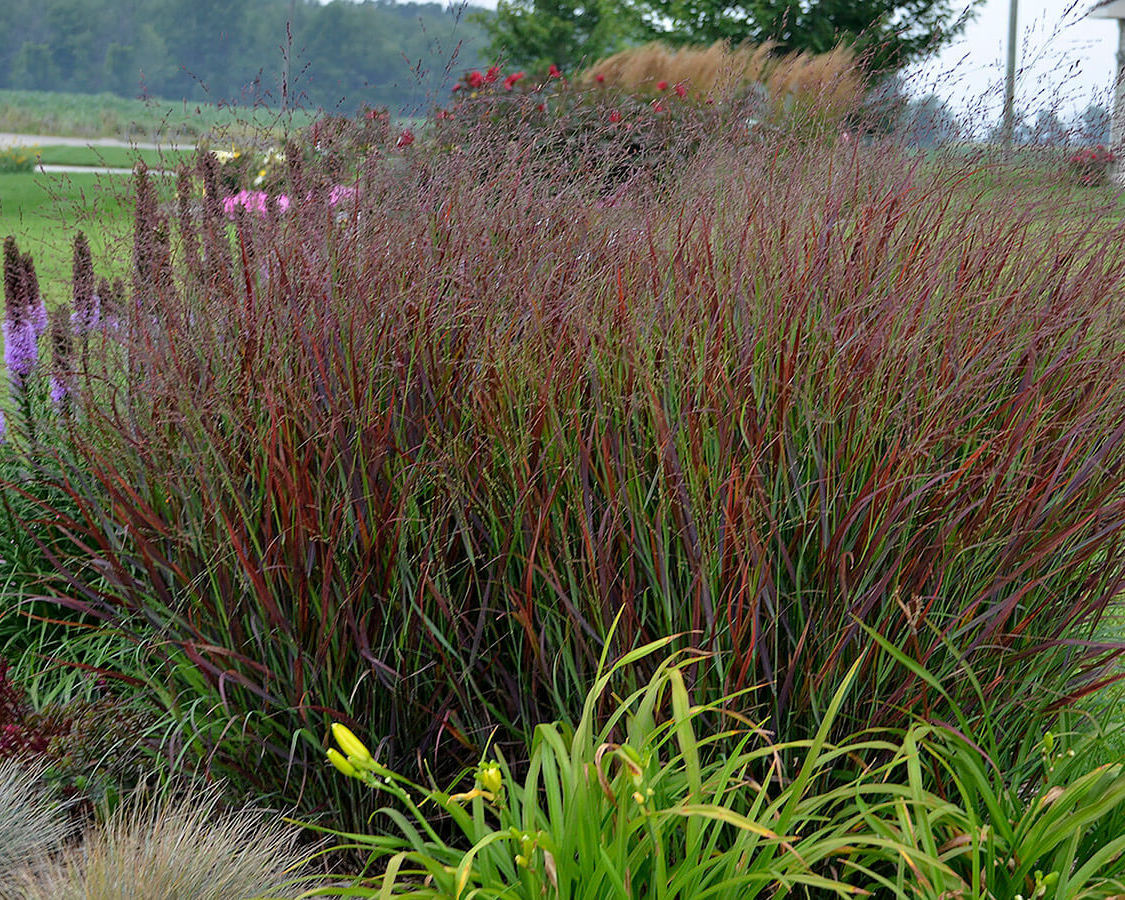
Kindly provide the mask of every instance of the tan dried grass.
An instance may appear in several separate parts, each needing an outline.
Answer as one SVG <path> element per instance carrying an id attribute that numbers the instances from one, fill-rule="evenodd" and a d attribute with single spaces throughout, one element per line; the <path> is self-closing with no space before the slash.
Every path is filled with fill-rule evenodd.
<path id="1" fill-rule="evenodd" d="M 248 807 L 228 812 L 219 809 L 219 793 L 214 790 L 195 791 L 182 798 L 157 802 L 143 792 L 118 809 L 102 827 L 92 829 L 80 846 L 25 871 L 20 879 L 23 899 L 32 900 L 236 900 L 264 896 L 277 898 L 297 896 L 301 889 L 290 886 L 305 856 L 297 845 L 298 831 L 278 818 Z"/>
<path id="2" fill-rule="evenodd" d="M 665 81 L 670 86 L 683 85 L 696 97 L 728 98 L 756 84 L 764 86 L 771 110 L 776 113 L 798 109 L 835 118 L 858 105 L 864 93 L 864 80 L 852 52 L 842 46 L 823 54 L 796 53 L 778 56 L 775 44 L 743 45 L 733 48 L 721 40 L 708 47 L 671 48 L 659 41 L 623 51 L 599 61 L 583 72 L 579 78 L 580 84 L 589 87 L 599 83 L 631 92 L 655 91 L 658 82 Z"/>
<path id="3" fill-rule="evenodd" d="M 58 849 L 68 837 L 71 830 L 65 809 L 50 796 L 42 783 L 43 765 L 29 765 L 20 760 L 9 759 L 0 761 L 0 898 L 6 900 L 22 895 L 14 886 L 15 873 Z"/>

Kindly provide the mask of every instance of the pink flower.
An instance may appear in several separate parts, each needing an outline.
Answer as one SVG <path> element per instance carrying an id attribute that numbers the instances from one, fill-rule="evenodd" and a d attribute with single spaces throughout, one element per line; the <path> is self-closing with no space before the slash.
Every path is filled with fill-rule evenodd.
<path id="1" fill-rule="evenodd" d="M 554 63 L 549 65 L 548 74 L 548 78 L 562 78 L 562 73 Z"/>
<path id="2" fill-rule="evenodd" d="M 276 203 L 277 209 L 281 212 L 287 211 L 290 205 L 290 198 L 286 195 L 279 195 L 276 199 Z"/>
<path id="3" fill-rule="evenodd" d="M 453 86 L 452 91 L 452 92 L 456 92 L 460 91 L 463 87 L 463 85 L 459 83 L 458 83 Z"/>
<path id="4" fill-rule="evenodd" d="M 355 186 L 335 185 L 330 191 L 328 199 L 331 206 L 334 206 L 341 202 L 354 199 L 357 193 Z"/>
<path id="5" fill-rule="evenodd" d="M 415 138 L 410 128 L 402 131 L 396 142 L 396 148 L 401 149 L 408 147 L 414 143 Z"/>
<path id="6" fill-rule="evenodd" d="M 656 89 L 659 91 L 664 91 L 667 89 L 668 85 L 667 81 L 663 80 L 659 80 L 656 85 Z"/>
<path id="7" fill-rule="evenodd" d="M 525 73 L 521 71 L 521 72 L 512 73 L 505 78 L 503 84 L 505 91 L 512 91 L 516 83 L 525 77 Z"/>

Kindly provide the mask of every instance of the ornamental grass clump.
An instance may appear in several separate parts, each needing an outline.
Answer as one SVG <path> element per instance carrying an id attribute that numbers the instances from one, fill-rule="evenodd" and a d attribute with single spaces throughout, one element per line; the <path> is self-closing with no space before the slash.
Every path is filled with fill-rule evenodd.
<path id="1" fill-rule="evenodd" d="M 81 845 L 53 859 L 44 860 L 24 873 L 20 886 L 24 900 L 146 900 L 246 900 L 266 896 L 279 900 L 301 893 L 296 885 L 306 853 L 297 846 L 298 831 L 277 817 L 249 807 L 231 810 L 221 808 L 217 789 L 189 791 L 185 796 L 158 799 L 142 791 L 117 808 L 104 823 L 87 829 Z"/>
<path id="2" fill-rule="evenodd" d="M 847 673 L 859 663 L 829 736 L 947 717 L 957 702 L 971 727 L 993 714 L 1008 723 L 999 756 L 1080 697 L 1117 677 L 1119 648 L 1095 631 L 1125 581 L 1125 348 L 1121 335 L 1125 227 L 1092 197 L 1071 208 L 1031 187 L 997 194 L 980 189 L 983 164 L 968 157 L 924 160 L 889 141 L 820 141 L 766 132 L 730 144 L 714 141 L 652 175 L 619 178 L 607 203 L 605 174 L 620 148 L 590 145 L 579 167 L 541 156 L 542 133 L 517 130 L 502 142 L 484 125 L 455 150 L 422 139 L 356 167 L 348 201 L 331 207 L 328 186 L 299 146 L 289 151 L 288 213 L 223 217 L 219 194 L 206 194 L 200 217 L 182 217 L 200 252 L 136 257 L 172 275 L 142 316 L 127 304 L 121 328 L 93 347 L 53 446 L 60 474 L 42 476 L 67 502 L 42 502 L 34 519 L 59 522 L 76 546 L 56 555 L 41 591 L 61 607 L 95 618 L 135 651 L 121 673 L 144 684 L 167 712 L 166 744 L 254 790 L 362 825 L 371 799 L 320 763 L 331 721 L 350 726 L 383 763 L 421 779 L 424 759 L 446 780 L 491 746 L 513 758 L 539 723 L 576 718 L 600 658 L 669 635 L 710 655 L 691 677 L 700 704 L 730 695 L 781 744 L 814 736 Z M 935 675 L 948 697 L 881 648 L 865 628 Z M 971 665 L 994 705 L 987 711 L 962 674 Z M 144 216 L 137 228 L 166 248 L 159 217 Z"/>
<path id="3" fill-rule="evenodd" d="M 73 829 L 65 808 L 58 802 L 42 779 L 43 773 L 41 764 L 3 757 L 0 761 L 0 897 L 4 900 L 22 900 L 24 894 L 16 889 L 18 873 L 61 848 Z"/>
<path id="4" fill-rule="evenodd" d="M 580 75 L 580 83 L 587 88 L 662 95 L 671 92 L 697 103 L 727 104 L 739 97 L 747 113 L 763 124 L 803 131 L 836 128 L 860 107 L 866 89 L 865 80 L 853 53 L 842 45 L 827 53 L 813 54 L 802 53 L 778 54 L 773 43 L 733 47 L 721 40 L 708 47 L 670 47 L 658 41 L 627 49 L 592 64 Z"/>

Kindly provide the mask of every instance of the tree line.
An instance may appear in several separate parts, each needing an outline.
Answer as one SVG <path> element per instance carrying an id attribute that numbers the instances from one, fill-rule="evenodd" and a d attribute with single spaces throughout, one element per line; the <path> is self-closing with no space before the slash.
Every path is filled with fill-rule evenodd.
<path id="1" fill-rule="evenodd" d="M 431 3 L 357 2 L 337 0 L 323 5 L 310 0 L 5 0 L 0 5 L 0 88 L 98 93 L 246 104 L 288 105 L 349 111 L 364 105 L 421 110 L 445 92 L 464 68 L 480 66 L 486 40 L 482 25 L 460 8 Z"/>

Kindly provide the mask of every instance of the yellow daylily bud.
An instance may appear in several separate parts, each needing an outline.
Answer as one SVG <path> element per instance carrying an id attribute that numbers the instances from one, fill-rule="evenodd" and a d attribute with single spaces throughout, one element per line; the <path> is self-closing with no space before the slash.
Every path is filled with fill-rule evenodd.
<path id="1" fill-rule="evenodd" d="M 502 785 L 502 773 L 500 767 L 494 763 L 482 767 L 478 773 L 477 779 L 482 788 L 492 794 L 498 794 Z"/>
<path id="2" fill-rule="evenodd" d="M 353 764 L 363 766 L 374 762 L 373 758 L 364 744 L 345 726 L 339 723 L 333 723 L 331 727 L 333 736 L 341 749 Z"/>
<path id="3" fill-rule="evenodd" d="M 359 778 L 359 771 L 341 754 L 334 748 L 327 749 L 327 757 L 330 763 L 338 769 L 344 776 Z"/>

